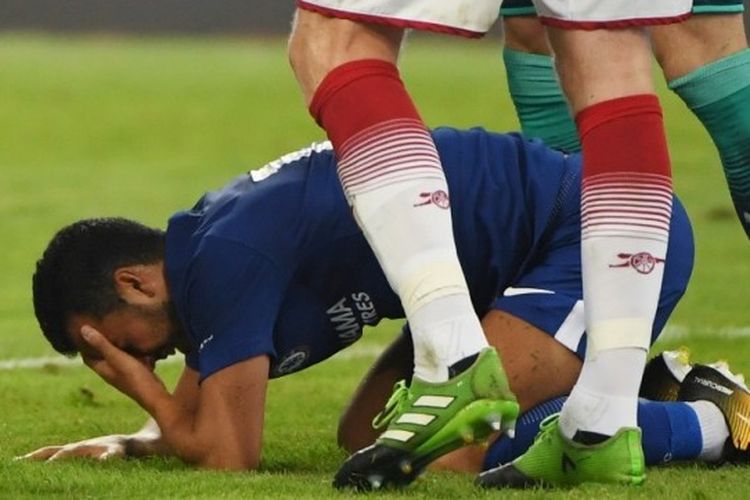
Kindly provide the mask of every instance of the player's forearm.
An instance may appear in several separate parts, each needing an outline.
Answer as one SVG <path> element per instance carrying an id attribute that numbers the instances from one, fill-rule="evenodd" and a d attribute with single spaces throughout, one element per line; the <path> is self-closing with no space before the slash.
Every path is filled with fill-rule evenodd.
<path id="1" fill-rule="evenodd" d="M 192 463 L 198 462 L 200 458 L 200 450 L 192 431 L 194 416 L 187 406 L 180 404 L 179 399 L 167 391 L 163 384 L 150 383 L 137 386 L 129 394 L 150 416 L 153 423 L 147 422 L 139 432 L 130 436 L 126 443 L 126 451 L 128 455 L 141 456 L 152 454 L 158 449 L 168 451 L 187 462 Z M 159 431 L 159 435 L 155 436 L 154 425 Z"/>
<path id="2" fill-rule="evenodd" d="M 171 454 L 188 463 L 207 467 L 216 462 L 216 443 L 220 441 L 216 435 L 216 425 L 208 425 L 207 418 L 201 418 L 199 413 L 200 399 L 197 390 L 197 374 L 185 371 L 179 381 L 174 394 L 170 394 L 162 384 L 143 384 L 132 396 L 140 406 L 144 408 L 151 417 L 140 431 L 131 437 L 128 442 L 128 453 L 137 456 L 156 454 Z"/>
<path id="3" fill-rule="evenodd" d="M 195 413 L 190 411 L 180 404 L 172 396 L 156 395 L 147 401 L 139 402 L 148 412 L 159 431 L 159 445 L 163 449 L 168 449 L 179 458 L 189 463 L 200 464 L 205 450 L 202 445 L 204 438 L 196 432 L 196 420 Z M 146 436 L 150 431 L 153 435 L 153 430 L 144 427 L 143 431 Z"/>
<path id="4" fill-rule="evenodd" d="M 249 470 L 258 468 L 260 453 L 240 448 L 232 437 L 221 435 L 221 424 L 199 410 L 191 412 L 172 398 L 159 401 L 150 412 L 162 433 L 158 446 L 184 461 L 202 468 L 229 470 Z"/>

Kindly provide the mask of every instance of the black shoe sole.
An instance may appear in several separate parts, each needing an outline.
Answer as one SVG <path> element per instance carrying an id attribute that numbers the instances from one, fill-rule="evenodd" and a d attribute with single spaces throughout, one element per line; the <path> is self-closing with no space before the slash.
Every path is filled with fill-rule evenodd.
<path id="1" fill-rule="evenodd" d="M 487 489 L 493 489 L 512 488 L 516 489 L 535 488 L 543 485 L 543 483 L 537 481 L 527 476 L 518 470 L 511 462 L 500 467 L 480 473 L 475 480 L 475 485 Z"/>
<path id="2" fill-rule="evenodd" d="M 338 489 L 352 488 L 358 491 L 367 491 L 406 486 L 415 480 L 428 464 L 413 460 L 410 453 L 380 444 L 374 444 L 357 452 L 349 457 L 340 468 L 333 480 L 333 486 Z"/>

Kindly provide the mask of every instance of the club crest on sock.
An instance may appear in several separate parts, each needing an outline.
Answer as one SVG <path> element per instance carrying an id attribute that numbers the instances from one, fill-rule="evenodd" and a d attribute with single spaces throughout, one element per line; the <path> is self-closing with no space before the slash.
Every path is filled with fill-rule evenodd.
<path id="1" fill-rule="evenodd" d="M 412 206 L 417 207 L 433 204 L 438 207 L 444 209 L 450 208 L 450 201 L 448 193 L 443 190 L 437 190 L 433 192 L 423 192 L 419 194 L 420 200 Z"/>
<path id="2" fill-rule="evenodd" d="M 666 259 L 655 257 L 648 252 L 639 252 L 634 254 L 626 253 L 618 253 L 616 257 L 623 260 L 619 263 L 609 265 L 610 268 L 624 268 L 631 267 L 641 274 L 650 274 L 658 264 L 664 263 Z"/>

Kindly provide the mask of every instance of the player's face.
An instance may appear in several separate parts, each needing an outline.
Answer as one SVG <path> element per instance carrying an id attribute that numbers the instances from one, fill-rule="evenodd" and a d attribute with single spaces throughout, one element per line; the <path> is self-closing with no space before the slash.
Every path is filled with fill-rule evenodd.
<path id="1" fill-rule="evenodd" d="M 69 322 L 68 329 L 73 340 L 84 357 L 98 357 L 83 340 L 80 334 L 81 326 L 90 325 L 100 332 L 115 346 L 136 358 L 152 369 L 156 362 L 174 353 L 178 346 L 177 339 L 178 335 L 166 304 L 142 306 L 127 305 L 99 320 L 86 315 L 74 315 Z"/>

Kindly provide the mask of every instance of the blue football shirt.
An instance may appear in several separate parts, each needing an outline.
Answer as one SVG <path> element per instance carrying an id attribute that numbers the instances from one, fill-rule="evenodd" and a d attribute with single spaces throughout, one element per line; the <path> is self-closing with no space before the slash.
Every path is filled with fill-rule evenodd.
<path id="1" fill-rule="evenodd" d="M 374 255 L 354 219 L 337 177 L 335 155 L 326 142 L 284 157 L 236 179 L 217 191 L 204 195 L 191 210 L 176 213 L 168 224 L 165 262 L 168 284 L 179 317 L 196 346 L 188 358 L 188 364 L 199 371 L 202 379 L 230 365 L 257 355 L 269 355 L 272 361 L 270 377 L 285 375 L 321 361 L 361 338 L 363 326 L 376 324 L 383 318 L 401 318 L 405 315 L 396 294 L 392 291 Z M 516 135 L 494 134 L 481 129 L 463 131 L 443 127 L 432 132 L 450 189 L 455 242 L 476 311 L 482 315 L 534 254 L 555 208 L 564 178 L 580 168 L 578 156 L 567 156 Z"/>

